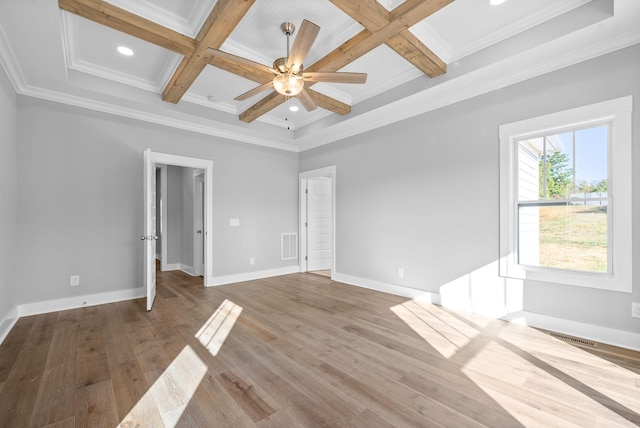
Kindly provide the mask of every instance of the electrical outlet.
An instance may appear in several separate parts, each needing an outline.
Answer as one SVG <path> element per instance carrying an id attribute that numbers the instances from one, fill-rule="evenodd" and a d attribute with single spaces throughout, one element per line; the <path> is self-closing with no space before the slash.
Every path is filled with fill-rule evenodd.
<path id="1" fill-rule="evenodd" d="M 251 265 L 255 265 L 255 258 L 251 257 L 249 260 L 249 264 Z"/>
<path id="2" fill-rule="evenodd" d="M 70 286 L 79 286 L 80 282 L 80 276 L 78 275 L 73 275 L 71 276 L 70 277 Z"/>
<path id="3" fill-rule="evenodd" d="M 399 278 L 403 278 L 404 276 L 404 268 L 398 267 L 397 270 L 397 275 Z"/>
<path id="4" fill-rule="evenodd" d="M 636 318 L 640 318 L 640 303 L 636 302 L 632 302 L 632 317 Z"/>

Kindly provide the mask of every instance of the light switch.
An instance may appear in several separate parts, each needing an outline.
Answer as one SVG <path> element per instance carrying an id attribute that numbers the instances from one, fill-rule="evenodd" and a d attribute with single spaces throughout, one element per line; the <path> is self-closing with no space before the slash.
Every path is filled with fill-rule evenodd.
<path id="1" fill-rule="evenodd" d="M 240 223 L 239 219 L 230 219 L 230 226 L 233 227 L 239 227 Z"/>

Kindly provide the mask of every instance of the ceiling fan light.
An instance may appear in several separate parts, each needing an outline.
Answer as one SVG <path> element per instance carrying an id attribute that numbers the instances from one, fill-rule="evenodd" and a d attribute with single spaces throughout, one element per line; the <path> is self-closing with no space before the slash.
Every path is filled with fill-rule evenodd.
<path id="1" fill-rule="evenodd" d="M 302 90 L 304 86 L 304 82 L 302 76 L 298 75 L 286 74 L 282 74 L 275 77 L 273 81 L 274 89 L 279 93 L 283 95 L 291 97 L 299 94 Z"/>

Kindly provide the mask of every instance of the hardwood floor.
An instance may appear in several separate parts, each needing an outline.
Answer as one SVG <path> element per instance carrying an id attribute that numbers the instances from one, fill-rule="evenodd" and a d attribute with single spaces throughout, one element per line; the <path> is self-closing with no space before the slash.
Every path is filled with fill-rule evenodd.
<path id="1" fill-rule="evenodd" d="M 21 318 L 0 348 L 0 427 L 46 426 L 51 427 L 148 427 L 177 426 L 204 427 L 480 427 L 544 426 L 549 427 L 640 426 L 640 353 L 604 346 L 591 350 L 575 347 L 537 330 L 338 283 L 318 275 L 298 274 L 205 289 L 198 280 L 176 271 L 158 275 L 158 295 L 152 312 L 144 311 L 144 299 Z"/>

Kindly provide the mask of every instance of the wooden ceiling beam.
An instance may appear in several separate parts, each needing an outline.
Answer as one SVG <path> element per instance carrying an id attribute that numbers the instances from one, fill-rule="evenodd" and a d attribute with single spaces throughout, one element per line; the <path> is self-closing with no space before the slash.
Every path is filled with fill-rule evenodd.
<path id="1" fill-rule="evenodd" d="M 210 57 L 209 64 L 226 71 L 261 84 L 263 84 L 273 79 L 274 75 L 267 71 L 263 71 L 254 67 L 245 66 L 237 62 L 231 61 L 218 57 Z"/>
<path id="2" fill-rule="evenodd" d="M 420 13 L 420 21 L 453 1 L 454 0 L 411 1 L 407 1 L 390 12 L 374 0 L 364 0 L 357 2 L 349 0 L 330 0 L 333 4 L 373 33 L 385 27 L 393 19 L 405 18 L 415 14 L 418 2 L 431 9 L 428 14 Z M 435 77 L 446 72 L 446 64 L 407 29 L 384 42 L 390 47 L 408 61 L 430 77 Z M 410 22 L 407 22 L 408 28 L 412 26 Z"/>
<path id="3" fill-rule="evenodd" d="M 211 60 L 211 54 L 207 53 L 207 48 L 219 48 L 251 7 L 256 0 L 218 0 L 195 40 L 195 47 L 191 56 L 185 56 L 163 91 L 162 98 L 168 102 L 177 103 L 202 71 Z"/>
<path id="4" fill-rule="evenodd" d="M 309 88 L 305 88 L 307 92 L 317 106 L 331 111 L 338 114 L 343 115 L 349 113 L 351 110 L 351 106 L 347 104 Z"/>
<path id="5" fill-rule="evenodd" d="M 59 8 L 66 11 L 106 26 L 132 36 L 185 56 L 192 54 L 196 44 L 195 40 L 184 35 L 129 12 L 102 0 L 58 0 Z"/>
<path id="6" fill-rule="evenodd" d="M 348 40 L 305 70 L 310 72 L 315 71 L 336 71 L 364 55 L 376 47 L 390 40 L 417 23 L 446 6 L 454 0 L 407 0 L 388 14 L 387 22 L 374 31 L 365 29 Z M 276 107 L 286 100 L 284 96 L 274 96 L 270 94 L 240 114 L 240 119 L 246 122 L 250 122 Z M 382 15 L 378 4 L 373 0 L 361 0 L 352 4 L 356 7 L 354 14 L 364 13 L 378 24 L 382 23 L 380 19 Z M 353 2 L 346 0 L 340 0 L 340 4 L 348 5 Z M 304 88 L 308 90 L 313 83 L 311 83 Z"/>
<path id="7" fill-rule="evenodd" d="M 446 73 L 447 67 L 446 63 L 441 59 L 415 36 L 407 30 L 390 39 L 386 44 L 397 53 L 429 77 L 433 78 Z"/>
<path id="8" fill-rule="evenodd" d="M 266 96 L 250 107 L 239 115 L 239 119 L 245 122 L 249 123 L 269 111 L 286 101 L 286 97 L 282 95 L 275 91 L 273 91 Z"/>

